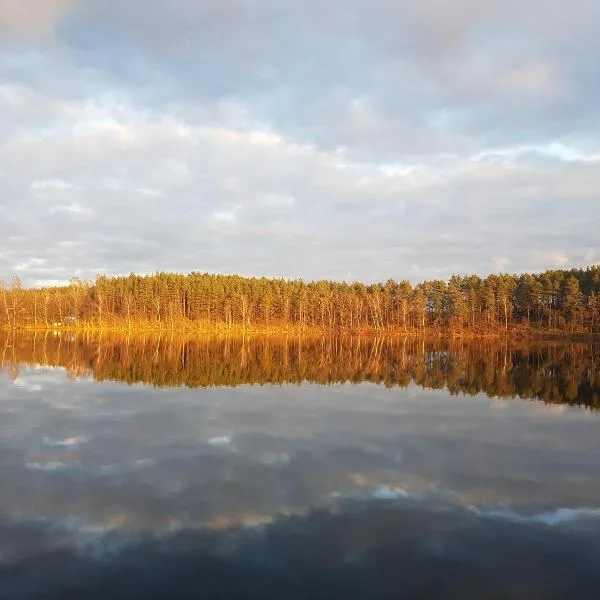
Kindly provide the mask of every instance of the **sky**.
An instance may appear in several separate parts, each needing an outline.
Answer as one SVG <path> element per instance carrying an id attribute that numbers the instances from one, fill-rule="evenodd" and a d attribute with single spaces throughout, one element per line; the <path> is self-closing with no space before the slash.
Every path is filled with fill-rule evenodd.
<path id="1" fill-rule="evenodd" d="M 600 3 L 595 0 L 351 0 L 329 2 L 303 0 L 0 0 L 0 280 L 18 274 L 26 285 L 60 284 L 75 276 L 92 279 L 100 273 L 112 274 L 195 271 L 310 279 L 364 280 L 446 278 L 455 273 L 519 272 L 583 266 L 600 262 Z"/>

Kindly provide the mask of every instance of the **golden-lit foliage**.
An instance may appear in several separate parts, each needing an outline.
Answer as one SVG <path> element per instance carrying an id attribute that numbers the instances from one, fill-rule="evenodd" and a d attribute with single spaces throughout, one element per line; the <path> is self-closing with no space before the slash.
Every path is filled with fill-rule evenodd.
<path id="1" fill-rule="evenodd" d="M 549 271 L 539 275 L 491 275 L 486 278 L 452 276 L 448 282 L 440 280 L 424 282 L 413 287 L 408 281 L 389 281 L 384 284 L 341 283 L 329 281 L 310 282 L 192 273 L 188 275 L 161 273 L 149 276 L 99 277 L 94 284 L 73 280 L 69 286 L 37 289 L 24 289 L 15 277 L 10 285 L 0 285 L 0 325 L 12 327 L 71 327 L 105 329 L 179 329 L 245 331 L 293 331 L 429 333 L 500 335 L 509 331 L 548 331 L 558 333 L 600 333 L 600 267 L 592 267 L 585 270 Z"/>

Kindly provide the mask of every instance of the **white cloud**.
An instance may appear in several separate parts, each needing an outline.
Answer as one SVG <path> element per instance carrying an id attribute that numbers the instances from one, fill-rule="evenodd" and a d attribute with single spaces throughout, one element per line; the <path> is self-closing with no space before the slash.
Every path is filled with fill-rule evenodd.
<path id="1" fill-rule="evenodd" d="M 559 252 L 538 252 L 534 254 L 536 261 L 540 264 L 546 264 L 552 267 L 564 267 L 569 265 L 570 260 L 568 255 L 564 252 L 557 251 Z"/>
<path id="2" fill-rule="evenodd" d="M 235 209 L 227 211 L 217 211 L 212 214 L 212 218 L 216 221 L 220 223 L 233 223 L 237 221 L 237 217 Z"/>
<path id="3" fill-rule="evenodd" d="M 593 126 L 600 118 L 597 99 L 600 10 L 593 1 L 579 0 L 577 11 L 565 3 L 460 0 L 449 10 L 447 4 L 356 0 L 342 7 L 308 1 L 301 10 L 264 0 L 249 5 L 235 0 L 220 3 L 175 1 L 112 3 L 82 0 L 75 3 L 48 1 L 36 15 L 0 8 L 0 23 L 10 23 L 11 35 L 0 47 L 0 210 L 7 235 L 0 243 L 0 278 L 18 270 L 27 282 L 67 280 L 75 273 L 89 277 L 104 269 L 110 272 L 201 269 L 261 275 L 374 279 L 444 277 L 454 272 L 522 270 L 585 264 L 600 254 L 600 151 Z M 31 263 L 31 256 L 45 259 L 44 265 Z"/>
<path id="4" fill-rule="evenodd" d="M 493 271 L 498 272 L 506 272 L 507 268 L 510 264 L 510 260 L 504 257 L 494 257 L 491 262 Z"/>

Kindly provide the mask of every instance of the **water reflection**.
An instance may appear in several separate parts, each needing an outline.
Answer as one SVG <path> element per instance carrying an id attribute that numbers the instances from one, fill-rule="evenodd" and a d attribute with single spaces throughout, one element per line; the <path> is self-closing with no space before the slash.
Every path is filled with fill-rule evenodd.
<path id="1" fill-rule="evenodd" d="M 3 373 L 0 387 L 0 598 L 337 598 L 595 598 L 600 578 L 600 463 L 597 347 L 586 345 L 497 345 L 415 340 L 316 339 L 312 340 L 134 338 L 33 335 L 1 337 Z M 127 386 L 138 381 L 156 386 Z M 460 394 L 479 395 L 464 401 Z"/>
<path id="2" fill-rule="evenodd" d="M 446 598 L 488 600 L 595 599 L 600 578 L 597 573 L 600 556 L 597 541 L 598 529 L 561 530 L 492 519 L 477 519 L 465 511 L 436 511 L 412 505 L 400 511 L 387 503 L 346 507 L 338 512 L 316 511 L 302 517 L 285 517 L 264 530 L 190 531 L 175 533 L 160 539 L 150 538 L 125 545 L 114 538 L 112 552 L 100 554 L 59 548 L 25 560 L 15 568 L 0 567 L 0 579 L 13 597 L 35 597 L 68 599 L 143 598 L 250 598 L 283 599 Z"/>
<path id="3" fill-rule="evenodd" d="M 580 343 L 511 344 L 507 343 L 416 339 L 321 338 L 311 339 L 285 338 L 213 338 L 189 339 L 170 336 L 95 336 L 53 335 L 47 333 L 0 337 L 1 364 L 17 376 L 20 363 L 65 367 L 73 378 L 91 375 L 98 381 L 120 381 L 130 383 L 145 383 L 160 387 L 186 386 L 191 388 L 248 384 L 277 384 L 310 382 L 322 384 L 371 382 L 402 387 L 415 383 L 425 388 L 446 389 L 452 394 L 474 395 L 482 392 L 491 397 L 537 399 L 547 403 L 581 405 L 600 408 L 600 345 Z"/>

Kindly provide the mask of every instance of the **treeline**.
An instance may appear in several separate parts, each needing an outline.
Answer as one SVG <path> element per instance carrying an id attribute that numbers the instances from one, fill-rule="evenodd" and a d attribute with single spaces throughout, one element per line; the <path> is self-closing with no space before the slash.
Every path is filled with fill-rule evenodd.
<path id="1" fill-rule="evenodd" d="M 299 384 L 305 382 L 322 384 L 371 382 L 392 387 L 405 387 L 413 383 L 425 388 L 446 389 L 452 394 L 471 396 L 481 393 L 500 398 L 517 397 L 541 400 L 547 403 L 579 405 L 600 409 L 600 346 L 585 344 L 510 344 L 493 341 L 477 341 L 416 338 L 361 338 L 348 336 L 316 338 L 291 337 L 286 339 L 263 336 L 255 337 L 191 338 L 183 336 L 129 336 L 40 332 L 18 334 L 0 333 L 0 365 L 12 369 L 15 378 L 22 363 L 65 367 L 71 377 L 92 376 L 98 381 L 121 381 L 129 384 L 144 383 L 159 387 L 187 386 L 191 388 L 251 384 Z"/>
<path id="2" fill-rule="evenodd" d="M 69 286 L 31 289 L 24 289 L 16 276 L 9 285 L 0 283 L 0 325 L 16 328 L 69 326 L 106 329 L 115 328 L 266 330 L 287 330 L 340 332 L 453 333 L 501 334 L 515 330 L 538 330 L 557 333 L 600 333 L 600 265 L 585 269 L 551 270 L 540 274 L 473 276 L 452 276 L 449 281 L 433 280 L 414 285 L 407 281 L 372 284 L 256 278 L 195 273 L 185 275 L 162 273 L 146 276 L 98 277 L 94 283 L 72 280 Z"/>

